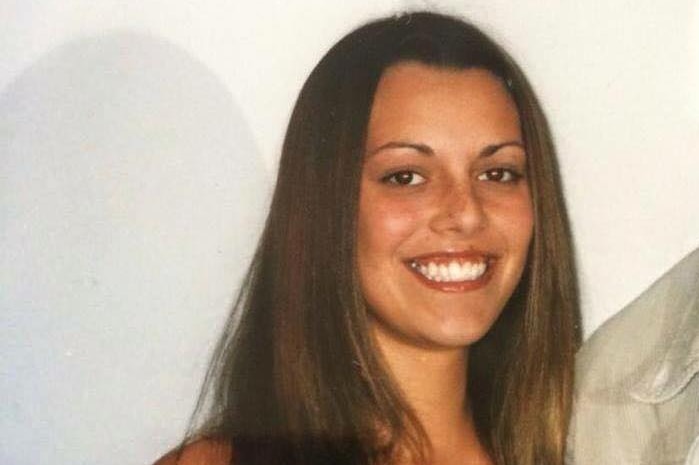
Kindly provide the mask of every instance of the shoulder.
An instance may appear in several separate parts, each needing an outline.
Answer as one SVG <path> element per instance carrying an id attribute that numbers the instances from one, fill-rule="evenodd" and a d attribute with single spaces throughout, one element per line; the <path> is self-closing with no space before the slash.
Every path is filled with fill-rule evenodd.
<path id="1" fill-rule="evenodd" d="M 686 384 L 696 379 L 698 354 L 693 348 L 699 346 L 699 249 L 675 265 L 635 300 L 604 324 L 586 342 L 577 357 L 576 392 L 568 439 L 567 464 L 670 463 L 685 463 L 689 447 L 696 419 L 689 412 L 696 412 L 696 389 Z M 656 447 L 658 431 L 663 431 L 663 447 Z"/>
<path id="2" fill-rule="evenodd" d="M 683 327 L 685 316 L 696 304 L 699 285 L 699 248 L 679 262 L 664 274 L 636 299 L 600 327 L 584 344 L 577 357 L 577 374 L 580 389 L 601 383 L 626 378 L 662 354 L 678 329 Z"/>
<path id="3" fill-rule="evenodd" d="M 173 450 L 154 463 L 154 465 L 229 465 L 232 457 L 232 449 L 228 441 L 208 439 L 201 439 L 186 445 L 182 448 Z"/>

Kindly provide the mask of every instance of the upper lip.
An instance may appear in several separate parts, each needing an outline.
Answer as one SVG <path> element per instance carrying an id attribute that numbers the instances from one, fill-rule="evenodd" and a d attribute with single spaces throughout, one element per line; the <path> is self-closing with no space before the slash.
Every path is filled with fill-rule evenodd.
<path id="1" fill-rule="evenodd" d="M 405 261 L 409 262 L 436 262 L 434 263 L 448 262 L 456 260 L 466 262 L 490 262 L 492 259 L 497 258 L 495 253 L 471 249 L 472 250 L 458 251 L 436 251 L 411 257 Z"/>

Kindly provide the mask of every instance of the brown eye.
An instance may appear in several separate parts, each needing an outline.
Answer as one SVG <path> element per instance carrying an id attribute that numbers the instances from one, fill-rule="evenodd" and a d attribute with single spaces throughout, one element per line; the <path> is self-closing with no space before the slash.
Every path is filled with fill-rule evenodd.
<path id="1" fill-rule="evenodd" d="M 510 169 L 502 168 L 494 168 L 485 171 L 479 175 L 477 179 L 483 181 L 490 181 L 504 183 L 514 182 L 520 179 L 522 176 Z"/>
<path id="2" fill-rule="evenodd" d="M 405 186 L 412 185 L 417 185 L 421 184 L 425 181 L 424 177 L 412 171 L 402 171 L 393 173 L 383 178 L 383 181 L 387 183 Z"/>

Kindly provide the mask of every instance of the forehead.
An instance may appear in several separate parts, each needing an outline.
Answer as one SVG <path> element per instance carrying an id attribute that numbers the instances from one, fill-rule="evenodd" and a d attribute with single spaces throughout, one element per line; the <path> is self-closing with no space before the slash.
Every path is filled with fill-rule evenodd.
<path id="1" fill-rule="evenodd" d="M 460 69 L 434 66 L 412 61 L 398 63 L 387 68 L 380 78 L 372 105 L 368 131 L 368 143 L 377 138 L 410 135 L 425 130 L 449 133 L 456 138 L 478 133 L 485 137 L 503 137 L 517 139 L 521 138 L 518 111 L 502 80 L 489 71 L 479 68 Z"/>

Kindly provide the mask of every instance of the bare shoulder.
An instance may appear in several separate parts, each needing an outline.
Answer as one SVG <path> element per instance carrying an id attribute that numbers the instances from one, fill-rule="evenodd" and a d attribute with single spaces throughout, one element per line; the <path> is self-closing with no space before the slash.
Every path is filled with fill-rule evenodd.
<path id="1" fill-rule="evenodd" d="M 232 449 L 229 443 L 225 441 L 208 439 L 201 439 L 187 445 L 181 450 L 173 450 L 158 460 L 154 465 L 229 465 L 232 455 Z"/>

